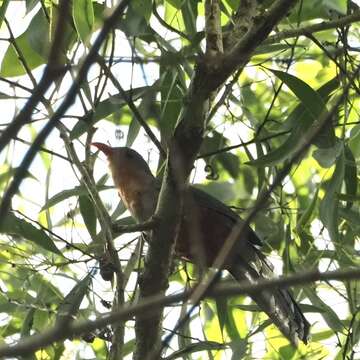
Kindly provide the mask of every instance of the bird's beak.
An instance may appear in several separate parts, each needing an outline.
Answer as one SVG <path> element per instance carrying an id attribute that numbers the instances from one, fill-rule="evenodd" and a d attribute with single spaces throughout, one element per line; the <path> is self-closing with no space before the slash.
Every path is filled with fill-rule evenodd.
<path id="1" fill-rule="evenodd" d="M 113 152 L 113 148 L 103 143 L 95 142 L 90 144 L 93 146 L 94 146 L 104 153 L 105 155 L 109 157 Z"/>

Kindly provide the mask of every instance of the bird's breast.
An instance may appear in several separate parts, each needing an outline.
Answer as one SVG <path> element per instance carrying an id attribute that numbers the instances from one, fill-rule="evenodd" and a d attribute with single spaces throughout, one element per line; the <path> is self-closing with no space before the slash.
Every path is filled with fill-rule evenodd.
<path id="1" fill-rule="evenodd" d="M 122 187 L 118 188 L 119 194 L 126 207 L 130 212 L 134 218 L 138 221 L 142 222 L 150 218 L 153 214 L 155 210 L 156 202 L 156 198 L 154 192 L 150 189 L 135 186 L 132 183 L 132 186 L 128 186 L 125 188 Z"/>

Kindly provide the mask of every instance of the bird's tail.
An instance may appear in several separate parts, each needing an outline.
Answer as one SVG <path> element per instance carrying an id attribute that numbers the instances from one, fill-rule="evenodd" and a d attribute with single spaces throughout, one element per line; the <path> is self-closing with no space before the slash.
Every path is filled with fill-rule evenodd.
<path id="1" fill-rule="evenodd" d="M 275 288 L 274 289 L 261 291 L 251 294 L 251 297 L 268 316 L 284 335 L 290 340 L 292 344 L 296 346 L 299 338 L 306 344 L 308 340 L 310 325 L 304 316 L 298 305 L 293 298 L 289 291 L 283 289 Z M 232 265 L 229 271 L 238 281 L 245 281 L 254 282 L 263 278 L 269 278 L 273 274 L 271 265 L 260 252 L 253 248 L 254 252 L 252 258 L 256 255 L 256 261 L 246 262 L 248 261 L 240 261 Z"/>

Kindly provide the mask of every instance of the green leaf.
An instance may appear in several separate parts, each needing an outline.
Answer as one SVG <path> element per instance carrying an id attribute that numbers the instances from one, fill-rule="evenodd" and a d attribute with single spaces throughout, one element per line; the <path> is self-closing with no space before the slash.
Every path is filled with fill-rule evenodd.
<path id="1" fill-rule="evenodd" d="M 131 3 L 130 2 L 132 8 L 140 15 L 144 17 L 147 22 L 149 21 L 151 16 L 152 10 L 152 2 L 148 0 L 132 0 Z"/>
<path id="2" fill-rule="evenodd" d="M 131 274 L 135 269 L 139 263 L 139 257 L 141 249 L 143 245 L 141 239 L 139 239 L 136 244 L 136 246 L 130 257 L 127 262 L 125 267 L 123 271 L 123 286 L 126 287 Z"/>
<path id="3" fill-rule="evenodd" d="M 279 52 L 284 50 L 288 50 L 290 47 L 290 45 L 286 44 L 270 44 L 268 45 L 264 44 L 266 45 L 261 45 L 256 48 L 254 52 L 254 56 L 259 55 L 271 53 L 275 52 Z M 302 46 L 296 45 L 294 45 L 295 48 L 299 47 L 300 48 Z"/>
<path id="4" fill-rule="evenodd" d="M 20 76 L 26 74 L 26 71 L 22 64 L 19 60 L 17 53 L 14 48 L 13 45 L 9 45 L 6 51 L 2 61 L 0 71 L 0 75 L 4 77 L 9 77 Z M 28 66 L 30 70 L 34 69 L 41 65 L 45 63 L 45 59 L 32 49 L 29 44 L 26 34 L 24 33 L 16 39 L 16 45 L 20 50 L 26 60 Z"/>
<path id="5" fill-rule="evenodd" d="M 300 123 L 305 122 L 305 124 L 311 124 L 311 115 L 301 101 L 294 109 L 287 118 L 281 128 L 281 130 L 291 130 Z M 339 85 L 339 81 L 337 77 L 335 77 L 324 84 L 316 91 L 322 99 L 325 104 L 328 100 L 328 99 L 333 92 L 338 89 Z"/>
<path id="6" fill-rule="evenodd" d="M 185 0 L 182 5 L 181 10 L 185 26 L 186 32 L 190 35 L 194 36 L 196 33 L 196 21 L 198 13 L 197 12 L 197 0 Z"/>
<path id="7" fill-rule="evenodd" d="M 304 290 L 307 297 L 308 297 L 312 304 L 324 310 L 321 314 L 324 319 L 329 326 L 333 331 L 341 331 L 345 328 L 343 324 L 337 315 L 335 311 L 322 300 L 319 297 L 316 293 L 315 290 L 305 287 Z"/>
<path id="8" fill-rule="evenodd" d="M 282 130 L 290 130 L 290 134 L 283 144 L 274 150 L 254 160 L 247 162 L 247 164 L 260 167 L 275 165 L 288 159 L 297 149 L 297 145 L 302 136 L 322 112 L 322 110 L 326 110 L 325 103 L 330 94 L 338 87 L 338 80 L 335 78 L 329 81 L 316 91 L 312 89 L 305 83 L 301 80 L 289 74 L 278 71 L 273 71 L 298 97 L 301 101 L 290 114 L 282 127 Z M 335 145 L 335 134 L 333 128 L 325 128 L 322 134 L 313 141 L 315 145 L 328 148 Z M 320 106 L 317 106 L 317 112 L 311 109 L 314 92 L 316 99 L 320 101 Z"/>
<path id="9" fill-rule="evenodd" d="M 355 232 L 360 233 L 360 214 L 359 209 L 341 208 L 340 206 L 339 211 L 339 216 L 340 216 L 348 222 L 350 226 L 354 229 Z"/>
<path id="10" fill-rule="evenodd" d="M 283 359 L 291 360 L 294 356 L 296 352 L 296 348 L 292 345 L 284 345 L 286 346 L 282 346 L 278 349 L 280 358 Z"/>
<path id="11" fill-rule="evenodd" d="M 217 342 L 211 341 L 200 341 L 192 344 L 187 347 L 180 350 L 174 352 L 170 355 L 163 359 L 166 360 L 174 360 L 183 357 L 184 355 L 191 354 L 197 352 L 204 351 L 217 350 L 221 350 L 226 348 L 226 345 Z"/>
<path id="12" fill-rule="evenodd" d="M 301 232 L 310 221 L 312 218 L 313 213 L 315 208 L 316 202 L 317 204 L 318 195 L 320 188 L 321 187 L 318 187 L 311 202 L 304 212 L 302 214 L 297 222 L 296 226 L 296 230 L 297 232 Z"/>
<path id="13" fill-rule="evenodd" d="M 237 11 L 239 7 L 240 3 L 240 0 L 226 0 L 226 2 L 230 7 L 233 11 Z"/>
<path id="14" fill-rule="evenodd" d="M 337 79 L 333 79 L 323 86 L 317 91 L 313 90 L 307 83 L 296 77 L 285 72 L 274 70 L 271 71 L 288 86 L 301 102 L 304 107 L 307 111 L 306 117 L 310 119 L 303 119 L 303 123 L 302 130 L 304 131 L 324 113 L 327 111 L 325 104 L 327 95 L 333 90 L 333 86 L 338 82 Z M 329 124 L 324 126 L 322 133 L 320 133 L 314 141 L 317 146 L 323 148 L 328 148 L 335 145 L 335 133 L 331 124 Z"/>
<path id="15" fill-rule="evenodd" d="M 82 216 L 86 226 L 91 236 L 94 237 L 96 236 L 96 219 L 97 221 L 95 207 L 88 194 L 85 195 L 83 195 L 79 196 L 79 202 L 80 212 Z"/>
<path id="16" fill-rule="evenodd" d="M 183 2 L 183 0 L 165 0 L 167 1 L 165 2 L 170 4 L 177 9 L 180 10 L 181 6 Z"/>
<path id="17" fill-rule="evenodd" d="M 117 219 L 115 223 L 113 224 L 115 225 L 121 226 L 134 225 L 135 223 L 134 218 L 131 216 L 126 216 L 128 217 L 124 217 L 118 220 Z"/>
<path id="18" fill-rule="evenodd" d="M 345 170 L 344 161 L 344 152 L 342 151 L 336 163 L 335 170 L 331 178 L 325 187 L 325 195 L 320 204 L 320 218 L 326 228 L 329 232 L 330 237 L 332 241 L 337 242 L 339 233 L 338 230 L 338 211 L 339 201 L 336 194 L 340 192 L 342 183 L 344 179 L 344 168 Z"/>
<path id="19" fill-rule="evenodd" d="M 316 333 L 312 333 L 311 335 L 311 339 L 313 342 L 317 342 L 328 339 L 334 335 L 333 331 L 331 330 L 327 330 Z"/>
<path id="20" fill-rule="evenodd" d="M 130 124 L 127 136 L 126 145 L 124 146 L 128 147 L 131 147 L 137 136 L 141 128 L 139 121 L 137 119 L 133 118 Z"/>
<path id="21" fill-rule="evenodd" d="M 33 18 L 28 28 L 25 33 L 25 35 L 31 48 L 44 59 L 47 59 L 50 47 L 49 34 L 49 23 L 42 9 L 41 8 Z"/>
<path id="22" fill-rule="evenodd" d="M 340 153 L 343 149 L 343 145 L 341 141 L 337 141 L 335 145 L 336 146 L 334 146 L 330 148 L 320 148 L 315 150 L 312 154 L 312 155 L 317 162 L 318 162 L 321 167 L 326 168 L 330 168 L 336 161 Z"/>
<path id="23" fill-rule="evenodd" d="M 119 202 L 113 213 L 111 215 L 111 219 L 114 220 L 121 216 L 127 209 L 123 202 L 119 199 Z"/>
<path id="24" fill-rule="evenodd" d="M 294 129 L 294 130 L 283 144 L 274 150 L 256 159 L 246 162 L 246 164 L 259 167 L 272 166 L 284 161 L 290 157 L 294 152 L 296 148 L 295 144 L 299 141 L 299 137 L 302 132 L 300 128 Z"/>
<path id="25" fill-rule="evenodd" d="M 237 308 L 244 311 L 259 312 L 263 311 L 259 308 L 259 306 L 255 304 L 237 304 L 232 306 L 235 308 Z"/>
<path id="26" fill-rule="evenodd" d="M 69 197 L 76 196 L 84 195 L 88 194 L 86 187 L 82 186 L 76 186 L 75 188 L 71 189 L 64 190 L 50 198 L 47 202 L 42 208 L 41 211 L 43 211 L 69 198 Z M 108 189 L 112 189 L 113 187 L 112 186 L 98 185 L 98 191 L 106 190 Z"/>
<path id="27" fill-rule="evenodd" d="M 359 158 L 360 156 L 360 125 L 356 125 L 351 129 L 350 136 L 349 147 L 356 158 Z"/>
<path id="28" fill-rule="evenodd" d="M 26 0 L 26 14 L 27 14 L 36 6 L 39 1 L 40 0 Z"/>
<path id="29" fill-rule="evenodd" d="M 91 281 L 94 274 L 94 270 L 92 270 L 80 281 L 77 283 L 65 297 L 60 305 L 58 309 L 57 321 L 66 321 L 66 319 L 71 320 L 77 313 L 83 299 L 88 292 Z"/>
<path id="30" fill-rule="evenodd" d="M 72 14 L 75 26 L 80 39 L 85 45 L 89 45 L 89 38 L 92 32 L 94 23 L 94 11 L 93 7 L 92 0 L 74 0 L 73 3 Z"/>
<path id="31" fill-rule="evenodd" d="M 1 174 L 0 175 L 0 186 L 4 183 L 8 182 L 11 177 L 15 174 L 18 169 L 17 167 L 15 168 L 9 168 L 8 171 L 6 171 Z M 36 181 L 39 181 L 35 176 L 28 171 L 26 171 L 25 179 L 26 178 L 30 178 Z"/>
<path id="32" fill-rule="evenodd" d="M 52 252 L 58 255 L 63 255 L 60 251 L 55 245 L 52 239 L 42 230 L 37 228 L 28 222 L 23 219 L 16 217 L 11 211 L 6 217 L 2 224 L 0 228 L 0 233 L 5 233 L 9 235 L 21 237 L 33 242 L 37 245 L 48 251 Z"/>
<path id="33" fill-rule="evenodd" d="M 35 308 L 30 308 L 27 312 L 22 324 L 21 330 L 20 332 L 21 338 L 25 338 L 30 335 L 31 335 L 31 331 L 33 327 Z M 32 353 L 30 353 L 25 356 L 21 357 L 22 360 L 36 360 L 36 356 Z"/>
<path id="34" fill-rule="evenodd" d="M 73 128 L 70 133 L 70 139 L 73 140 L 79 137 L 83 134 L 98 121 L 103 119 L 116 112 L 128 103 L 126 101 L 121 94 L 117 94 L 111 96 L 105 100 L 101 101 L 95 108 L 95 112 L 91 110 L 87 113 L 77 122 Z M 146 90 L 150 88 L 149 86 L 145 86 L 126 91 L 127 96 L 130 96 L 132 99 L 134 101 L 143 96 Z"/>
<path id="35" fill-rule="evenodd" d="M 149 43 L 152 41 L 158 41 L 159 38 L 157 33 L 150 27 L 145 17 L 143 16 L 139 16 L 137 12 L 131 5 L 127 9 L 125 17 L 118 23 L 118 28 L 125 33 L 126 36 L 129 37 L 135 36 Z M 150 3 L 152 1 L 147 1 Z"/>
<path id="36" fill-rule="evenodd" d="M 357 166 L 355 158 L 350 148 L 351 147 L 345 146 L 345 177 L 346 195 L 350 198 L 356 199 L 357 197 L 357 187 L 358 183 L 357 176 Z M 352 201 L 348 201 L 347 206 L 347 208 L 351 208 L 352 204 L 353 204 Z"/>
<path id="37" fill-rule="evenodd" d="M 283 81 L 298 98 L 313 117 L 316 120 L 319 116 L 325 109 L 325 104 L 321 96 L 306 83 L 300 79 L 288 73 L 276 70 L 270 70 L 282 81 Z"/>
<path id="38" fill-rule="evenodd" d="M 238 177 L 240 170 L 240 163 L 239 158 L 235 155 L 231 153 L 227 152 L 222 152 L 224 153 L 220 153 L 217 157 L 217 159 L 221 164 L 225 170 L 229 173 L 231 177 L 235 179 Z"/>
<path id="39" fill-rule="evenodd" d="M 128 355 L 134 351 L 135 345 L 135 339 L 131 339 L 124 344 L 122 348 L 122 355 L 124 356 Z"/>
<path id="40" fill-rule="evenodd" d="M 222 334 L 224 329 L 227 316 L 227 307 L 228 309 L 227 303 L 227 299 L 225 298 L 219 298 L 215 299 L 216 303 L 217 315 L 219 322 L 220 327 Z"/>
<path id="41" fill-rule="evenodd" d="M 183 93 L 182 93 L 178 77 L 178 73 L 176 69 L 172 68 L 168 68 L 162 72 L 164 67 L 161 67 L 161 111 L 159 123 L 161 136 L 166 142 L 172 134 L 182 107 L 183 99 Z"/>
<path id="42" fill-rule="evenodd" d="M 234 306 L 229 306 L 229 301 L 225 298 L 217 298 L 216 301 L 217 314 L 219 321 L 222 334 L 225 327 L 227 333 L 230 337 L 232 341 L 238 342 L 238 341 L 242 340 L 237 328 L 233 313 Z"/>
<path id="43" fill-rule="evenodd" d="M 292 22 L 297 23 L 300 21 L 305 21 L 315 19 L 317 18 L 328 19 L 334 16 L 345 15 L 346 13 L 346 1 L 342 0 L 324 0 L 320 1 L 306 0 L 302 0 L 298 7 L 296 5 L 290 16 L 287 17 L 286 20 Z M 299 16 L 299 6 L 301 8 L 300 19 Z"/>
<path id="44" fill-rule="evenodd" d="M 16 45 L 24 58 L 29 69 L 31 70 L 45 63 L 46 63 L 48 51 L 50 46 L 48 32 L 49 34 L 49 27 L 41 8 L 31 21 L 26 31 L 15 39 Z M 0 71 L 0 75 L 6 77 L 20 76 L 26 74 L 26 71 L 19 58 L 18 54 L 13 45 L 9 45 L 2 60 Z"/>
<path id="45" fill-rule="evenodd" d="M 10 0 L 4 0 L 2 3 L 0 10 L 0 29 L 2 24 L 2 23 L 5 17 L 6 11 L 8 6 L 10 2 Z"/>
<path id="46" fill-rule="evenodd" d="M 232 360 L 244 359 L 245 357 L 248 352 L 248 340 L 246 337 L 245 339 L 241 339 L 234 341 L 232 341 L 230 345 L 231 346 L 232 354 L 233 352 L 231 359 Z"/>
<path id="47" fill-rule="evenodd" d="M 314 305 L 306 304 L 298 304 L 301 310 L 305 313 L 323 313 L 325 310 L 322 308 Z"/>

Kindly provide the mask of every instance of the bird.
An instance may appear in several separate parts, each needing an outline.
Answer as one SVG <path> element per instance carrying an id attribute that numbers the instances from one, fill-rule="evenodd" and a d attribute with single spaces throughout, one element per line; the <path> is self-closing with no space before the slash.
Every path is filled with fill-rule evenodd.
<path id="1" fill-rule="evenodd" d="M 175 256 L 190 261 L 194 261 L 200 257 L 205 265 L 210 267 L 234 226 L 244 221 L 232 209 L 211 195 L 199 189 L 189 185 L 187 193 L 190 197 L 191 210 L 185 206 L 175 247 Z M 147 163 L 139 153 L 129 147 L 112 147 L 106 144 L 97 142 L 91 144 L 107 156 L 114 184 L 124 205 L 138 223 L 147 222 L 155 213 L 161 183 L 152 173 Z M 309 339 L 310 325 L 289 290 L 275 288 L 270 290 L 264 290 L 250 295 L 261 310 L 265 312 L 272 321 L 292 344 L 297 345 L 300 339 L 306 345 Z M 224 267 L 237 281 L 246 281 L 253 283 L 264 278 L 268 279 L 274 277 L 273 266 L 261 251 L 261 247 L 263 243 L 250 226 L 246 226 L 231 255 L 227 260 Z"/>

